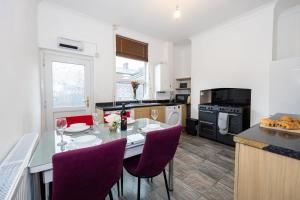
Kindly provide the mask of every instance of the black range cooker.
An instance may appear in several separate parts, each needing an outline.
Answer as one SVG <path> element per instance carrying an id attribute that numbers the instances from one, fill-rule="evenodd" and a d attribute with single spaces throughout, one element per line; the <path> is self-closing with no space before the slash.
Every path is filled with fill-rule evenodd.
<path id="1" fill-rule="evenodd" d="M 200 136 L 215 140 L 228 145 L 234 146 L 233 137 L 243 131 L 250 127 L 250 106 L 249 97 L 251 100 L 251 90 L 245 89 L 221 88 L 223 89 L 215 89 L 203 91 L 201 93 L 208 102 L 199 104 L 198 110 L 199 112 L 198 134 Z M 218 124 L 219 113 L 225 113 L 228 117 L 228 131 L 225 133 L 220 131 Z M 241 90 L 245 90 L 249 91 L 245 93 L 245 91 L 239 92 Z M 218 99 L 214 98 L 217 94 Z M 209 92 L 209 94 L 205 94 L 205 92 Z M 209 99 L 206 97 L 209 96 Z"/>

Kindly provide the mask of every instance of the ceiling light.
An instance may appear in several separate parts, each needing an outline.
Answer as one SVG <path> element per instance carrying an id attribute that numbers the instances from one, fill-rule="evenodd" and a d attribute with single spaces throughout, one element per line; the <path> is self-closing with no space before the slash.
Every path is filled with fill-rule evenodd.
<path id="1" fill-rule="evenodd" d="M 173 15 L 176 20 L 180 18 L 181 17 L 181 13 L 179 9 L 179 7 L 180 6 L 176 5 L 176 9 Z"/>

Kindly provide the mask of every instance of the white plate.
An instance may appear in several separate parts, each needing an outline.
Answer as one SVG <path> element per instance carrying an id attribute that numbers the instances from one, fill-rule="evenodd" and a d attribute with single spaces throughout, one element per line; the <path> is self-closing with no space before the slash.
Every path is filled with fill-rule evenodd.
<path id="1" fill-rule="evenodd" d="M 74 139 L 73 143 L 77 149 L 78 147 L 81 148 L 88 147 L 96 145 L 101 144 L 102 141 L 95 136 L 93 135 L 85 135 Z"/>
<path id="2" fill-rule="evenodd" d="M 131 134 L 133 135 L 128 135 L 127 138 L 127 146 L 128 146 L 144 142 L 145 138 L 142 134 Z"/>
<path id="3" fill-rule="evenodd" d="M 136 122 L 137 121 L 131 118 L 128 118 L 127 120 L 127 124 L 132 124 Z"/>
<path id="4" fill-rule="evenodd" d="M 83 123 L 80 123 L 76 124 L 69 125 L 71 126 L 67 128 L 66 127 L 65 132 L 73 133 L 80 132 L 82 132 L 87 130 L 91 127 Z"/>
<path id="5" fill-rule="evenodd" d="M 80 127 L 87 126 L 86 123 L 73 123 L 75 124 L 71 124 L 70 127 L 75 128 Z"/>
<path id="6" fill-rule="evenodd" d="M 158 124 L 149 124 L 144 128 L 151 129 L 156 129 L 160 128 L 160 125 Z"/>
<path id="7" fill-rule="evenodd" d="M 144 132 L 148 132 L 162 129 L 162 126 L 161 128 L 159 124 L 148 124 L 146 127 L 142 128 L 143 133 Z"/>

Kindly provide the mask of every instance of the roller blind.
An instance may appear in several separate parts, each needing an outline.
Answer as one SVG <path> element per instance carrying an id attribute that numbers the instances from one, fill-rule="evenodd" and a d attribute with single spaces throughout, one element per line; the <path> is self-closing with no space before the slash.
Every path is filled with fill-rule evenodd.
<path id="1" fill-rule="evenodd" d="M 148 62 L 148 43 L 146 43 L 129 38 L 120 35 L 116 35 L 116 55 L 119 56 L 128 58 L 133 59 L 144 61 Z"/>

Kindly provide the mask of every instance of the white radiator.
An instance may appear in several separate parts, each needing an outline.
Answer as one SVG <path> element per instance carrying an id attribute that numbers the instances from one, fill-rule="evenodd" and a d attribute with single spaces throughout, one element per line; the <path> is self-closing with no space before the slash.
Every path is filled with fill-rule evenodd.
<path id="1" fill-rule="evenodd" d="M 18 142 L 13 149 L 3 161 L 0 165 L 0 200 L 31 200 L 31 192 L 30 175 L 27 167 L 31 157 L 32 151 L 33 151 L 38 138 L 38 134 L 32 134 L 25 134 Z"/>

